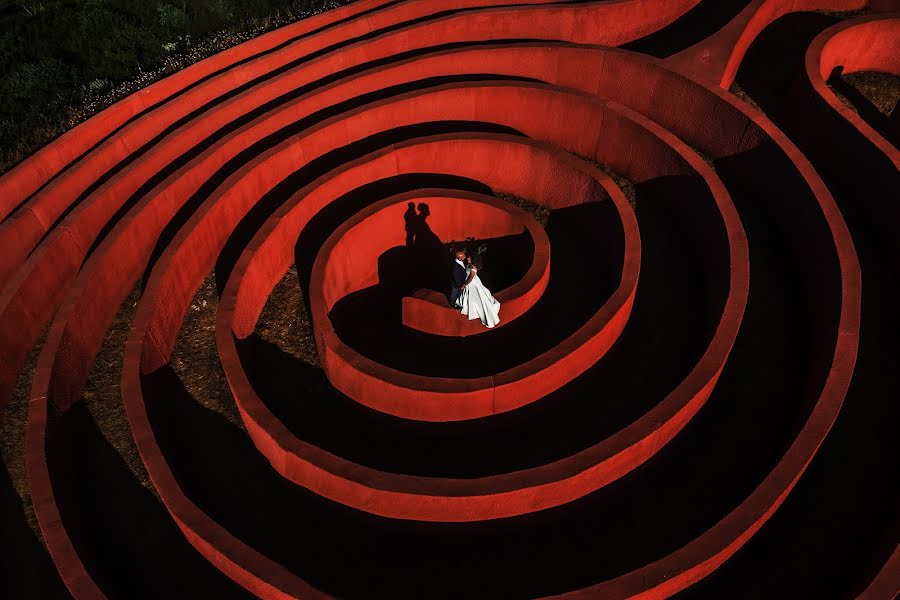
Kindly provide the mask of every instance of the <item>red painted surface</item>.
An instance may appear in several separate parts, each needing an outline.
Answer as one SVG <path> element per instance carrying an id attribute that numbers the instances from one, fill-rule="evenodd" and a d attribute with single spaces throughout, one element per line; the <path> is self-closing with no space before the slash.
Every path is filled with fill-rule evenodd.
<path id="1" fill-rule="evenodd" d="M 362 72 L 314 90 L 240 127 L 169 177 L 135 205 L 85 261 L 87 251 L 128 196 L 184 150 L 273 97 L 343 68 L 443 42 L 537 38 L 615 45 L 657 30 L 697 2 L 633 0 L 573 5 L 495 7 L 430 19 L 335 50 L 239 94 L 174 131 L 84 200 L 55 228 L 56 220 L 95 179 L 185 113 L 257 76 L 327 45 L 435 12 L 434 3 L 402 2 L 338 25 L 336 21 L 384 3 L 366 1 L 275 32 L 204 61 L 123 101 L 57 140 L 2 178 L 0 241 L 7 252 L 0 262 L 0 393 L 4 400 L 42 326 L 53 319 L 34 379 L 28 426 L 28 470 L 35 510 L 53 559 L 75 597 L 103 597 L 103 592 L 86 569 L 57 504 L 45 447 L 55 439 L 54 418 L 77 402 L 109 322 L 141 272 L 163 227 L 219 166 L 267 135 L 320 109 L 389 86 L 436 75 L 485 73 L 531 77 L 547 83 L 483 81 L 453 84 L 386 97 L 322 120 L 248 161 L 207 199 L 168 246 L 153 270 L 128 339 L 121 392 L 141 457 L 161 499 L 189 542 L 229 577 L 260 597 L 315 597 L 323 594 L 223 529 L 190 500 L 169 468 L 149 419 L 140 377 L 166 364 L 190 301 L 235 226 L 263 195 L 291 172 L 329 151 L 380 132 L 433 120 L 475 120 L 506 125 L 528 136 L 449 134 L 398 143 L 341 166 L 297 192 L 268 220 L 243 253 L 221 298 L 216 334 L 221 361 L 244 423 L 255 444 L 282 475 L 326 498 L 381 516 L 430 521 L 472 521 L 521 515 L 570 502 L 622 477 L 660 451 L 704 405 L 723 369 L 742 320 L 749 283 L 748 242 L 724 184 L 694 148 L 716 160 L 772 144 L 788 157 L 816 199 L 834 242 L 841 297 L 833 364 L 809 418 L 775 467 L 742 504 L 704 534 L 659 561 L 573 594 L 585 597 L 666 597 L 709 574 L 750 539 L 785 499 L 835 421 L 855 363 L 860 309 L 860 273 L 850 236 L 825 185 L 802 154 L 762 115 L 717 88 L 735 72 L 745 49 L 765 25 L 785 11 L 847 3 L 757 2 L 706 44 L 728 58 L 717 82 L 698 63 L 666 62 L 614 49 L 553 43 L 503 43 L 430 52 Z M 234 339 L 249 336 L 273 287 L 291 265 L 296 237 L 322 207 L 369 181 L 405 173 L 427 172 L 460 175 L 555 208 L 586 202 L 614 202 L 621 219 L 626 246 L 620 287 L 591 321 L 539 361 L 496 375 L 487 388 L 480 381 L 433 382 L 353 357 L 328 328 L 327 307 L 372 273 L 326 246 L 318 267 L 330 255 L 352 278 L 313 276 L 312 295 L 319 347 L 331 382 L 357 400 L 404 417 L 441 420 L 489 415 L 539 399 L 600 359 L 625 325 L 636 289 L 641 254 L 637 222 L 621 191 L 600 171 L 567 153 L 599 161 L 637 183 L 670 176 L 697 177 L 708 188 L 727 247 L 727 297 L 707 348 L 689 375 L 651 410 L 624 429 L 577 454 L 537 468 L 471 480 L 413 477 L 365 468 L 293 437 L 255 394 L 240 366 Z M 821 77 L 836 63 L 851 69 L 894 67 L 895 20 L 867 21 L 822 35 L 809 54 Z M 321 25 L 330 27 L 200 83 L 202 77 Z M 118 134 L 66 168 L 80 154 L 148 105 L 172 97 L 172 101 L 127 125 Z M 530 304 L 539 296 L 540 280 L 517 296 Z M 485 223 L 502 226 L 502 217 L 485 210 Z M 392 242 L 380 234 L 365 234 L 367 244 Z M 697 84 L 672 68 L 704 80 Z"/>
<path id="2" fill-rule="evenodd" d="M 151 116 L 130 123 L 76 164 L 48 183 L 6 222 L 0 223 L 0 245 L 7 250 L 0 259 L 0 286 L 18 268 L 53 222 L 96 180 L 96 175 L 109 169 L 174 123 L 215 99 L 291 61 L 295 61 L 331 45 L 383 28 L 454 8 L 473 7 L 492 4 L 491 0 L 454 0 L 437 4 L 410 1 L 337 26 L 261 57 L 237 70 L 230 70 L 188 90 L 174 102 L 167 103 L 152 112 Z M 546 0 L 527 0 L 515 8 L 487 8 L 477 14 L 468 13 L 429 20 L 367 42 L 333 52 L 301 70 L 312 81 L 358 62 L 368 62 L 413 49 L 431 46 L 435 42 L 498 40 L 519 37 L 534 39 L 565 39 L 573 41 L 614 45 L 624 43 L 651 32 L 670 22 L 699 0 L 670 1 L 663 11 L 650 0 L 628 0 L 617 2 L 590 2 L 575 6 L 535 8 L 526 5 L 532 3 L 540 4 Z M 151 157 L 143 157 L 138 166 L 152 173 L 168 163 L 173 153 L 186 144 L 192 145 L 213 131 L 250 110 L 244 92 L 213 111 L 168 136 L 168 141 L 154 146 Z M 133 185 L 128 191 L 109 191 L 106 204 L 121 203 L 137 185 Z M 290 72 L 279 77 L 293 90 L 301 84 Z M 621 18 L 615 27 L 597 28 L 594 23 Z M 114 214 L 116 207 L 110 206 L 102 223 Z M 277 79 L 267 90 L 274 94 L 277 89 Z M 16 182 L 9 182 L 8 188 L 19 191 Z M 34 218 L 42 224 L 43 229 L 33 227 Z M 11 179 L 20 170 L 10 172 Z M 532 18 L 539 10 L 540 19 Z"/>
<path id="3" fill-rule="evenodd" d="M 314 60 L 297 73 L 292 71 L 244 94 L 184 127 L 145 154 L 134 167 L 115 176 L 80 205 L 37 247 L 23 265 L 29 251 L 66 205 L 59 205 L 52 213 L 34 208 L 45 196 L 32 197 L 27 207 L 0 225 L 0 244 L 5 250 L 0 259 L 0 300 L 0 326 L 13 326 L 17 331 L 0 350 L 0 405 L 4 403 L 32 345 L 61 302 L 67 286 L 77 274 L 85 253 L 108 221 L 140 184 L 183 152 L 184 146 L 199 140 L 219 126 L 276 96 L 340 69 L 399 52 L 399 44 L 408 44 L 413 31 L 420 47 L 433 44 L 433 28 L 451 25 L 441 18 L 424 29 L 382 35 L 366 44 L 354 44 L 336 55 Z M 138 202 L 138 206 L 150 204 L 156 212 L 152 231 L 159 231 L 184 202 L 222 165 L 254 142 L 301 118 L 298 111 L 308 114 L 365 93 L 421 77 L 480 72 L 489 67 L 497 74 L 531 76 L 593 92 L 597 82 L 585 75 L 601 67 L 603 55 L 589 49 L 567 51 L 571 62 L 559 67 L 557 54 L 563 49 L 487 46 L 436 52 L 349 77 L 307 94 L 260 118 L 222 140 L 173 174 Z M 135 209 L 130 212 L 145 222 L 124 251 L 135 257 L 151 251 L 155 236 L 144 233 L 148 218 Z M 487 20 L 478 24 L 472 36 L 497 36 Z M 256 61 L 244 68 L 257 74 L 266 72 Z M 80 187 L 67 186 L 64 190 L 72 201 Z M 153 124 L 162 124 L 163 118 L 154 110 Z M 138 272 L 141 266 L 132 260 L 128 268 Z M 136 242 L 141 245 L 133 250 L 130 245 Z M 98 175 L 89 169 L 88 178 Z M 95 152 L 107 152 L 106 145 Z M 462 35 L 457 28 L 452 35 Z M 16 277 L 3 277 L 14 272 Z"/>
<path id="4" fill-rule="evenodd" d="M 318 91 L 298 98 L 227 137 L 168 178 L 142 199 L 131 212 L 133 220 L 112 233 L 119 236 L 115 248 L 109 251 L 122 259 L 122 267 L 132 273 L 128 285 L 132 285 L 149 253 L 163 227 L 200 186 L 231 158 L 254 143 L 309 114 L 333 104 L 418 76 L 433 76 L 458 73 L 477 73 L 487 65 L 493 65 L 495 72 L 513 75 L 539 70 L 552 82 L 556 60 L 553 48 L 524 48 L 518 53 L 516 49 L 487 47 L 439 52 L 341 80 Z M 61 301 L 66 288 L 77 274 L 85 252 L 111 212 L 123 202 L 127 194 L 122 188 L 114 188 L 115 194 L 103 193 L 104 210 L 76 210 L 48 237 L 19 270 L 0 296 L 0 328 L 13 328 L 8 334 L 9 342 L 0 348 L 0 403 L 4 403 L 30 348 Z M 110 186 L 127 179 L 130 189 L 139 185 L 138 173 L 148 177 L 156 170 L 135 169 L 111 179 Z M 595 53 L 581 51 L 572 57 L 574 66 L 581 64 L 587 69 L 599 61 Z M 521 60 L 522 53 L 533 56 L 534 62 L 531 66 Z M 0 257 L 9 260 L 15 262 L 16 252 Z M 180 152 L 181 143 L 176 139 L 171 148 Z M 81 241 L 71 235 L 71 231 L 82 231 Z M 557 78 L 566 79 L 568 74 L 564 71 Z M 170 151 L 168 160 L 177 156 Z"/>

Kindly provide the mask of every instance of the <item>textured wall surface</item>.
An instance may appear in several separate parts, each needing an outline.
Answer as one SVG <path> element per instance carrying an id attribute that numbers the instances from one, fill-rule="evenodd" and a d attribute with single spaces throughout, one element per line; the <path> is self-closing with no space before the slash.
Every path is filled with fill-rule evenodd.
<path id="1" fill-rule="evenodd" d="M 900 76 L 900 20 L 895 3 L 858 0 L 612 0 L 568 3 L 398 0 L 362 0 L 272 32 L 214 56 L 128 97 L 50 143 L 0 179 L 0 407 L 5 405 L 36 348 L 24 447 L 29 492 L 49 556 L 68 593 L 77 598 L 254 594 L 261 597 L 685 597 L 893 596 L 900 586 L 895 478 L 888 469 L 898 433 L 897 316 L 900 216 L 896 110 L 883 124 L 834 94 L 832 75 L 867 71 Z M 134 286 L 139 289 L 121 358 L 120 403 L 159 510 L 139 527 L 173 529 L 160 547 L 97 533 L 118 526 L 105 504 L 124 500 L 88 490 L 105 469 L 91 457 L 82 409 L 96 359 Z M 218 301 L 208 347 L 228 382 L 221 388 L 237 418 L 227 423 L 194 397 L 173 368 L 173 353 L 204 282 L 213 273 Z M 410 275 L 450 265 L 448 241 L 487 240 L 485 278 L 497 277 L 502 326 L 488 332 L 447 307 L 442 273 L 422 280 Z M 303 300 L 278 310 L 308 312 L 318 365 L 305 364 L 258 343 L 265 309 L 292 268 Z M 410 234 L 408 204 L 428 204 L 427 227 Z M 550 217 L 542 224 L 508 197 L 522 198 Z"/>

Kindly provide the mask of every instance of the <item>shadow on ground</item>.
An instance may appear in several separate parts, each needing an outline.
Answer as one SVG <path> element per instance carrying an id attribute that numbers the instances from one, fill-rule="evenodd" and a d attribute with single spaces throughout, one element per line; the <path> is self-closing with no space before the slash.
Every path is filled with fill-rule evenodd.
<path id="1" fill-rule="evenodd" d="M 749 4 L 749 0 L 717 0 L 700 2 L 693 8 L 669 25 L 654 33 L 623 45 L 622 48 L 662 58 L 670 56 L 712 36 L 721 29 L 743 9 Z"/>
<path id="2" fill-rule="evenodd" d="M 852 234 L 862 271 L 862 315 L 859 352 L 851 384 L 835 425 L 784 505 L 744 548 L 709 578 L 681 596 L 695 598 L 775 598 L 808 597 L 855 598 L 884 564 L 900 538 L 900 493 L 896 484 L 896 444 L 900 413 L 900 373 L 896 368 L 900 361 L 900 317 L 896 307 L 900 292 L 897 270 L 898 243 L 884 223 L 897 223 L 885 213 L 896 203 L 890 192 L 900 185 L 895 168 L 886 174 L 871 145 L 832 111 L 815 113 L 815 127 L 830 137 L 826 146 L 809 134 L 806 120 L 798 117 L 803 107 L 795 104 L 798 96 L 784 97 L 789 80 L 806 77 L 801 64 L 810 40 L 836 20 L 823 15 L 799 14 L 785 17 L 768 27 L 750 49 L 737 81 L 805 153 L 825 179 Z M 849 162 L 842 159 L 845 153 L 854 155 Z"/>
<path id="3" fill-rule="evenodd" d="M 810 332 L 818 325 L 819 312 L 808 310 L 801 272 L 807 263 L 794 260 L 780 228 L 753 196 L 735 197 L 750 240 L 753 282 L 744 323 L 720 382 L 704 410 L 658 455 L 628 476 L 570 505 L 532 515 L 477 524 L 427 524 L 376 518 L 318 498 L 280 477 L 253 446 L 247 435 L 191 398 L 170 368 L 144 378 L 145 397 L 152 400 L 152 420 L 168 459 L 189 497 L 237 536 L 323 590 L 345 597 L 364 597 L 388 591 L 401 597 L 452 597 L 463 593 L 485 597 L 521 597 L 563 592 L 619 575 L 659 558 L 699 536 L 749 495 L 785 450 L 805 416 L 818 387 L 806 377 L 817 358 Z M 463 460 L 454 461 L 443 441 L 455 441 L 457 449 L 479 444 L 496 455 L 468 456 L 469 460 L 510 467 L 515 456 L 561 448 L 560 438 L 597 435 L 606 425 L 611 406 L 658 402 L 655 387 L 671 388 L 705 342 L 709 329 L 706 302 L 721 302 L 717 293 L 704 300 L 706 285 L 688 235 L 676 227 L 686 198 L 676 194 L 656 196 L 670 186 L 639 188 L 637 207 L 647 256 L 632 327 L 641 325 L 640 335 L 625 335 L 609 356 L 564 392 L 559 414 L 532 407 L 533 412 L 507 415 L 511 427 L 502 442 L 488 448 L 487 441 L 501 426 L 490 433 L 449 428 L 443 435 L 421 429 L 405 443 L 394 422 L 369 418 L 365 428 L 334 416 L 315 423 L 331 406 L 326 385 L 313 370 L 300 371 L 302 382 L 292 389 L 311 389 L 308 414 L 291 422 L 310 435 L 321 430 L 350 441 L 365 434 L 369 450 L 385 461 L 430 474 L 466 471 Z M 305 403 L 309 395 L 280 398 L 279 410 L 290 410 L 289 402 Z M 740 159 L 758 166 L 770 154 Z"/>
<path id="4" fill-rule="evenodd" d="M 138 483 L 121 458 L 102 435 L 84 404 L 78 402 L 59 420 L 48 455 L 56 498 L 67 530 L 83 562 L 106 595 L 111 598 L 177 598 L 192 597 L 247 598 L 248 594 L 210 564 L 187 541 L 161 502 Z"/>
<path id="5" fill-rule="evenodd" d="M 3 592 L 6 597 L 21 599 L 62 599 L 70 597 L 43 543 L 39 541 L 26 522 L 20 499 L 13 486 L 5 465 L 0 468 L 0 514 L 2 518 L 0 525 L 0 536 L 2 551 L 0 555 L 0 579 L 3 583 Z"/>

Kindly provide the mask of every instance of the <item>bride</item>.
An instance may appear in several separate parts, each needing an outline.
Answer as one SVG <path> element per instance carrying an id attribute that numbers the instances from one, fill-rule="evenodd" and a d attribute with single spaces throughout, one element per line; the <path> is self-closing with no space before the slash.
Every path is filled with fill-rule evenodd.
<path id="1" fill-rule="evenodd" d="M 457 302 L 462 314 L 466 316 L 471 320 L 480 319 L 482 324 L 488 328 L 492 328 L 499 323 L 499 312 L 501 304 L 493 297 L 488 289 L 483 284 L 478 276 L 476 267 L 472 264 L 471 257 L 466 256 L 466 280 L 462 286 L 461 293 Z"/>

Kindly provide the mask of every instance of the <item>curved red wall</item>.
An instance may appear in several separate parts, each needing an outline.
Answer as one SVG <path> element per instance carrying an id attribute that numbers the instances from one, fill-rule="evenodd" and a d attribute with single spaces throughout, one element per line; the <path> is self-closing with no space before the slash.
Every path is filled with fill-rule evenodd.
<path id="1" fill-rule="evenodd" d="M 808 417 L 769 474 L 710 530 L 656 561 L 574 593 L 582 596 L 662 596 L 675 593 L 710 573 L 751 538 L 788 496 L 838 415 L 855 364 L 860 313 L 860 272 L 852 241 L 829 191 L 804 155 L 766 117 L 722 91 L 753 38 L 778 15 L 801 8 L 846 8 L 855 2 L 755 2 L 710 42 L 729 59 L 714 74 L 686 54 L 664 61 L 596 44 L 617 45 L 656 31 L 693 7 L 697 1 L 622 0 L 565 5 L 526 2 L 511 7 L 461 0 L 440 7 L 461 10 L 437 17 L 435 4 L 423 2 L 362 2 L 277 31 L 209 59 L 122 101 L 49 145 L 0 179 L 0 241 L 7 252 L 0 260 L 0 402 L 4 402 L 36 338 L 52 319 L 33 383 L 28 436 L 28 469 L 35 509 L 51 555 L 73 595 L 100 598 L 105 591 L 82 559 L 79 532 L 67 527 L 47 446 L 56 443 L 58 418 L 78 402 L 107 328 L 170 223 L 193 198 L 198 207 L 165 244 L 142 294 L 124 357 L 122 396 L 141 457 L 161 500 L 189 542 L 223 572 L 259 597 L 304 597 L 324 594 L 233 534 L 198 507 L 169 467 L 160 441 L 142 378 L 167 364 L 192 298 L 235 228 L 277 186 L 306 164 L 374 136 L 439 121 L 477 122 L 506 127 L 509 133 L 450 133 L 391 143 L 325 172 L 284 199 L 246 246 L 221 295 L 216 331 L 219 356 L 247 433 L 280 475 L 330 500 L 382 517 L 441 522 L 476 521 L 525 515 L 572 502 L 628 475 L 666 447 L 702 409 L 727 364 L 742 321 L 750 284 L 750 253 L 740 216 L 730 200 L 734 182 L 723 183 L 711 162 L 763 151 L 798 194 L 786 203 L 766 185 L 767 173 L 744 174 L 739 183 L 786 233 L 786 250 L 799 264 L 814 265 L 802 277 L 813 321 L 823 325 L 822 345 L 833 358 Z M 698 251 L 716 299 L 707 308 L 710 331 L 705 349 L 689 373 L 647 413 L 581 452 L 534 468 L 469 480 L 415 477 L 365 467 L 295 437 L 271 412 L 247 380 L 234 341 L 252 333 L 273 288 L 292 264 L 298 236 L 316 215 L 340 197 L 381 179 L 422 172 L 467 178 L 555 209 L 602 202 L 618 214 L 623 256 L 617 288 L 585 325 L 535 359 L 481 381 L 432 378 L 390 369 L 347 348 L 332 330 L 328 312 L 340 297 L 374 282 L 372 255 L 403 241 L 400 227 L 383 227 L 382 218 L 397 223 L 405 201 L 424 198 L 436 208 L 431 226 L 456 238 L 483 222 L 483 236 L 527 228 L 536 242 L 533 269 L 503 297 L 508 322 L 535 305 L 547 287 L 551 247 L 532 221 L 498 208 L 502 202 L 448 190 L 421 190 L 373 207 L 341 226 L 319 253 L 309 289 L 318 350 L 333 385 L 360 403 L 395 416 L 435 421 L 482 418 L 541 400 L 604 358 L 627 324 L 640 282 L 641 239 L 633 209 L 613 179 L 587 161 L 599 163 L 638 185 L 682 177 L 704 190 L 672 216 Z M 833 67 L 896 69 L 895 19 L 863 20 L 816 42 L 810 79 Z M 251 150 L 243 164 L 205 196 L 199 192 L 229 161 Z M 449 332 L 422 303 L 418 327 L 432 335 Z M 177 157 L 235 121 L 241 124 L 181 163 Z M 207 103 L 211 105 L 143 149 L 143 144 Z M 383 90 L 428 78 L 453 77 L 428 86 Z M 440 207 L 466 206 L 466 227 Z M 285 94 L 295 94 L 260 115 L 248 113 Z M 408 298 L 406 320 L 415 323 L 415 300 Z M 87 195 L 83 192 L 109 171 L 110 179 Z M 159 172 L 166 178 L 148 191 L 142 187 Z M 287 129 L 291 132 L 260 150 L 258 145 Z M 117 163 L 139 153 L 133 164 L 116 172 Z"/>

